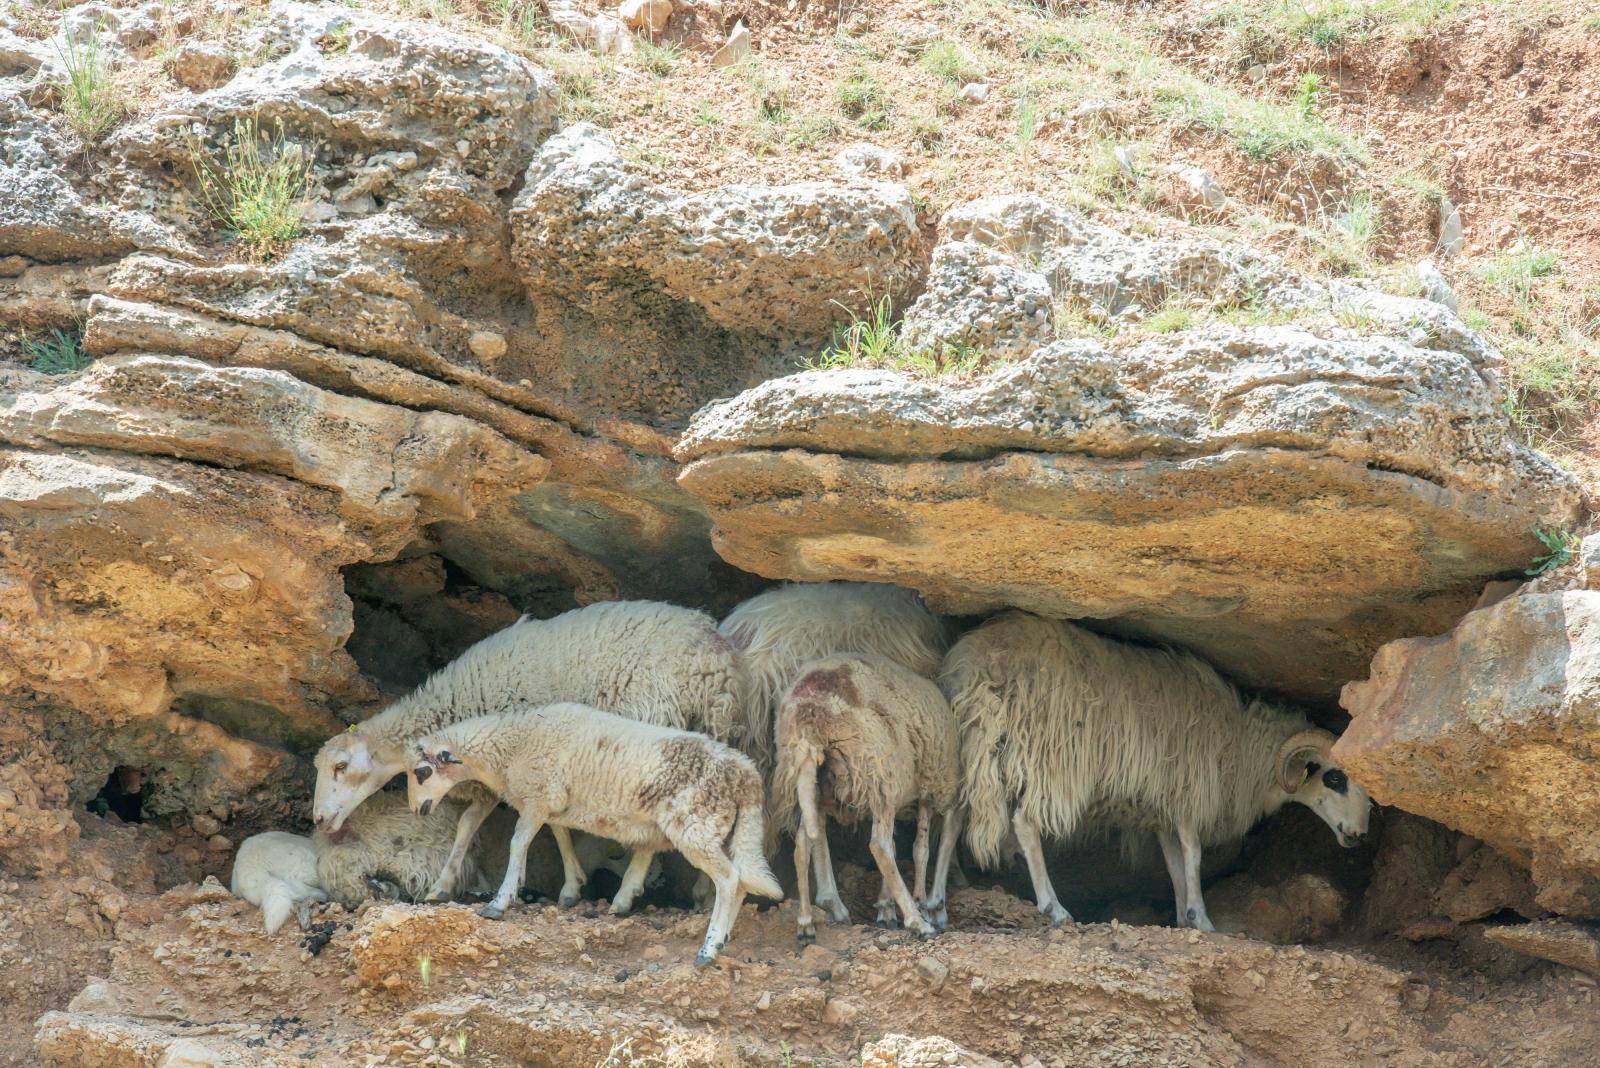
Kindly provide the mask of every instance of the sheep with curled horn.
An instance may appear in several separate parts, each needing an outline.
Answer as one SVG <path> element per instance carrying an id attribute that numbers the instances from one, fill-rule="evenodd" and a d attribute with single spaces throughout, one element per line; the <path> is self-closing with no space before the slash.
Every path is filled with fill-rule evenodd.
<path id="1" fill-rule="evenodd" d="M 939 681 L 961 722 L 962 803 L 968 808 L 968 844 L 978 862 L 994 867 L 1011 830 L 1028 866 L 1039 910 L 1057 923 L 1070 920 L 1045 869 L 1041 839 L 1069 839 L 1078 829 L 1104 823 L 1156 834 L 1174 887 L 1178 924 L 1212 931 L 1200 888 L 1202 847 L 1241 837 L 1259 820 L 1292 800 L 1313 809 L 1346 847 L 1366 831 L 1371 806 L 1367 795 L 1330 757 L 1334 735 L 1312 727 L 1303 715 L 1247 698 L 1192 654 L 1111 640 L 1070 624 L 1014 610 L 994 618 L 956 642 L 946 659 Z"/>

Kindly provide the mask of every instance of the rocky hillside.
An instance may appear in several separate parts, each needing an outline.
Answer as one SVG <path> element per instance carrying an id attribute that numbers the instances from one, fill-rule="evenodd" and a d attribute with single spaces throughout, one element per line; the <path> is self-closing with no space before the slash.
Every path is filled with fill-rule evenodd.
<path id="1" fill-rule="evenodd" d="M 1490 3 L 1180 4 L 635 0 L 622 4 L 366 0 L 351 4 L 11 3 L 0 16 L 0 863 L 0 937 L 39 966 L 8 981 L 17 1010 L 0 1056 L 59 1064 L 251 1063 L 261 1038 L 322 1063 L 622 1063 L 605 1034 L 690 1061 L 775 1063 L 790 1046 L 840 1056 L 891 1030 L 956 1039 L 972 1057 L 1113 1064 L 1142 1052 L 1189 1064 L 1293 1059 L 1336 1039 L 1345 1058 L 1481 1064 L 1507 1027 L 1529 1035 L 1523 1063 L 1562 1063 L 1600 1038 L 1574 1007 L 1589 1004 L 1600 899 L 1600 727 L 1593 684 L 1600 550 L 1577 552 L 1600 412 L 1600 155 L 1600 23 L 1576 5 L 1525 12 Z M 710 1001 L 602 920 L 535 918 L 497 935 L 463 911 L 337 913 L 308 961 L 321 1001 L 292 999 L 294 953 L 247 932 L 250 918 L 197 883 L 251 830 L 303 822 L 312 751 L 516 616 L 618 598 L 659 598 L 721 612 L 775 579 L 895 582 L 962 619 L 1013 606 L 1195 651 L 1245 686 L 1299 702 L 1344 735 L 1340 758 L 1390 812 L 1378 847 L 1344 868 L 1309 846 L 1298 868 L 1273 867 L 1249 842 L 1231 869 L 1239 930 L 1285 942 L 1332 936 L 1365 955 L 1306 958 L 1239 939 L 1202 949 L 1169 932 L 1036 937 L 1048 957 L 1011 964 L 1005 915 L 932 964 L 855 931 L 797 970 L 775 915 L 761 918 L 764 992 L 742 1000 L 736 968 Z M 447 1000 L 372 947 L 386 938 L 545 968 L 578 1024 L 529 1026 L 552 995 L 455 976 Z M 1072 1038 L 1025 1004 L 1046 992 L 1064 1002 L 1101 967 L 1130 999 L 1098 1010 L 1140 1021 L 1142 1044 Z M 183 1025 L 229 1021 L 189 987 L 149 1014 L 175 954 L 251 1000 L 206 1061 L 176 1059 Z M 1283 980 L 1307 1013 L 1331 983 L 1375 1023 L 1312 1038 L 1240 1006 Z M 970 1015 L 959 1035 L 912 1009 L 919 982 L 962 998 Z M 984 985 L 1018 994 L 1004 1025 L 985 1025 Z M 51 916 L 85 934 L 81 947 L 51 945 Z M 246 941 L 265 959 L 258 976 L 231 955 Z M 381 1039 L 351 1045 L 354 1008 Z M 668 912 L 649 937 L 688 938 Z"/>

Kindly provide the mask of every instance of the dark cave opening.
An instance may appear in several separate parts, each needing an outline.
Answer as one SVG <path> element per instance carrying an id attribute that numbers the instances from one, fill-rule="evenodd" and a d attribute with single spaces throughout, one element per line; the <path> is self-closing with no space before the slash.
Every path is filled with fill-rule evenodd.
<path id="1" fill-rule="evenodd" d="M 145 799 L 150 791 L 150 784 L 143 769 L 119 764 L 112 772 L 102 787 L 86 805 L 90 811 L 102 816 L 114 815 L 125 823 L 142 823 L 145 817 L 143 809 Z"/>

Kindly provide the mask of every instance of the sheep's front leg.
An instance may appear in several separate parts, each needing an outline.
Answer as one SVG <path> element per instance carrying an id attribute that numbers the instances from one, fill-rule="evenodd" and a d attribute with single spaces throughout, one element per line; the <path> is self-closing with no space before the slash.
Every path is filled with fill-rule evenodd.
<path id="1" fill-rule="evenodd" d="M 1176 920 L 1178 926 L 1188 926 L 1186 879 L 1180 843 L 1176 835 L 1172 831 L 1163 829 L 1157 833 L 1164 860 L 1174 889 Z"/>
<path id="2" fill-rule="evenodd" d="M 543 823 L 542 817 L 527 813 L 520 813 L 510 844 L 507 870 L 499 890 L 494 899 L 483 907 L 481 914 L 490 919 L 500 919 L 510 907 L 521 887 L 529 846 Z"/>
<path id="3" fill-rule="evenodd" d="M 924 911 L 937 929 L 942 930 L 948 925 L 946 901 L 946 892 L 954 855 L 964 818 L 964 810 L 958 806 L 947 810 L 943 815 L 941 823 L 941 837 L 934 870 L 931 896 L 923 902 Z"/>
<path id="4" fill-rule="evenodd" d="M 913 845 L 914 876 L 913 885 L 914 896 L 919 902 L 927 899 L 927 882 L 929 851 L 929 841 L 932 812 L 931 804 L 925 799 L 918 802 L 916 830 Z"/>
<path id="5" fill-rule="evenodd" d="M 451 849 L 441 870 L 425 896 L 425 901 L 441 901 L 453 898 L 459 888 L 462 870 L 468 850 L 482 824 L 498 804 L 495 799 L 484 798 L 472 802 L 460 815 Z"/>
<path id="6" fill-rule="evenodd" d="M 576 854 L 569 829 L 565 827 L 552 825 L 551 829 L 561 857 L 564 873 L 564 881 L 558 897 L 558 904 L 562 907 L 570 907 L 578 902 L 581 889 L 586 879 L 586 875 Z"/>
<path id="7" fill-rule="evenodd" d="M 1017 811 L 1013 817 L 1013 826 L 1018 843 L 1027 864 L 1034 888 L 1038 911 L 1049 916 L 1052 923 L 1073 922 L 1070 914 L 1061 904 L 1052 885 L 1045 863 L 1038 828 Z"/>
<path id="8" fill-rule="evenodd" d="M 631 911 L 634 900 L 643 887 L 651 864 L 656 854 L 652 850 L 640 848 L 634 850 L 610 909 L 611 915 L 625 915 Z"/>
<path id="9" fill-rule="evenodd" d="M 1193 828 L 1180 827 L 1178 833 L 1185 879 L 1185 918 L 1188 926 L 1204 931 L 1215 931 L 1214 927 L 1207 914 L 1201 887 L 1200 874 L 1202 850 L 1197 833 Z"/>
<path id="10" fill-rule="evenodd" d="M 743 899 L 737 868 L 722 847 L 720 836 L 702 833 L 690 835 L 673 842 L 686 859 L 710 878 L 715 888 L 715 897 L 704 941 L 694 960 L 696 967 L 703 967 L 713 962 L 727 940 Z"/>
<path id="11" fill-rule="evenodd" d="M 926 938 L 933 937 L 935 931 L 923 916 L 915 900 L 906 885 L 896 865 L 893 835 L 894 813 L 890 812 L 874 812 L 870 849 L 880 871 L 884 884 L 883 893 L 898 904 L 905 927 Z"/>

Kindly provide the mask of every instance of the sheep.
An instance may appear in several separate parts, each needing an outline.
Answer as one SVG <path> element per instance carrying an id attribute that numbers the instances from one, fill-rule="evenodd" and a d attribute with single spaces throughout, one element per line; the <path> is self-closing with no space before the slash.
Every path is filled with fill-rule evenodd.
<path id="1" fill-rule="evenodd" d="M 328 740 L 318 754 L 313 816 L 317 825 L 335 833 L 363 800 L 410 766 L 410 741 L 448 724 L 478 716 L 557 701 L 577 700 L 642 721 L 682 728 L 696 728 L 736 745 L 744 740 L 745 676 L 739 656 L 705 613 L 655 602 L 611 602 L 580 608 L 546 621 L 525 618 L 475 645 L 385 711 Z M 464 861 L 473 837 L 496 803 L 486 791 L 467 796 L 449 855 L 425 896 L 432 900 L 448 898 L 461 886 Z M 565 906 L 576 902 L 585 876 L 565 829 L 553 830 L 567 873 L 558 901 Z M 619 890 L 612 911 L 624 912 L 641 887 L 633 882 Z M 647 856 L 628 869 L 642 879 L 651 864 Z"/>
<path id="2" fill-rule="evenodd" d="M 949 640 L 943 621 L 926 609 L 917 593 L 890 585 L 847 582 L 791 583 L 763 592 L 741 603 L 719 624 L 718 631 L 740 651 L 749 680 L 745 721 L 749 743 L 743 747 L 765 774 L 774 766 L 772 723 L 779 703 L 805 663 L 832 654 L 865 653 L 881 655 L 931 680 L 937 673 Z"/>
<path id="3" fill-rule="evenodd" d="M 1188 653 L 1113 641 L 1070 624 L 1015 611 L 994 618 L 956 642 L 946 659 L 939 681 L 961 722 L 962 800 L 968 811 L 968 846 L 981 864 L 996 865 L 1009 824 L 1031 873 L 1038 909 L 1056 923 L 1070 922 L 1045 869 L 1040 835 L 1066 839 L 1082 827 L 1109 824 L 1156 834 L 1173 883 L 1178 924 L 1212 931 L 1199 883 L 1201 847 L 1240 837 L 1259 819 L 1292 800 L 1313 808 L 1346 847 L 1366 831 L 1370 804 L 1366 793 L 1329 759 L 1334 736 L 1311 727 L 1305 717 L 1258 700 L 1247 700 L 1208 665 Z M 946 837 L 940 854 L 954 844 Z"/>
<path id="4" fill-rule="evenodd" d="M 438 730 L 418 741 L 407 793 L 413 810 L 424 815 L 459 782 L 481 782 L 519 812 L 504 881 L 482 914 L 502 918 L 519 888 L 523 860 L 532 837 L 544 823 L 604 835 L 636 850 L 625 884 L 633 880 L 640 858 L 674 847 L 712 880 L 716 895 L 706 935 L 695 964 L 710 964 L 728 937 L 746 892 L 781 900 L 782 893 L 763 856 L 762 781 L 749 757 L 705 735 L 631 720 L 570 701 L 473 719 Z"/>
<path id="5" fill-rule="evenodd" d="M 825 899 L 820 888 L 834 888 L 832 873 L 822 873 L 823 854 L 812 852 L 824 833 L 818 810 L 819 778 L 838 815 L 871 817 L 871 850 L 883 879 L 878 906 L 878 923 L 892 922 L 896 904 L 906 927 L 927 938 L 936 931 L 917 903 L 940 902 L 939 925 L 950 856 L 942 850 L 931 899 L 926 891 L 930 816 L 935 809 L 943 813 L 945 835 L 956 825 L 951 815 L 959 788 L 958 727 L 949 704 L 936 684 L 887 658 L 867 655 L 829 657 L 807 664 L 780 704 L 777 723 L 777 768 L 771 785 L 771 822 L 792 828 L 798 807 L 800 828 L 795 832 L 795 863 L 799 889 L 798 936 L 803 943 L 816 939 L 809 890 L 811 864 L 817 863 L 818 901 L 836 922 L 848 922 L 848 914 L 836 891 Z M 893 833 L 896 812 L 914 805 L 918 824 L 913 848 L 915 899 L 896 867 Z"/>
<path id="6" fill-rule="evenodd" d="M 262 909 L 265 934 L 274 936 L 291 914 L 295 915 L 302 930 L 309 925 L 311 904 L 329 899 L 318 879 L 317 860 L 311 840 L 298 835 L 275 831 L 252 835 L 240 845 L 236 854 L 230 884 L 232 893 Z"/>
<path id="7" fill-rule="evenodd" d="M 421 901 L 451 850 L 460 813 L 465 806 L 453 799 L 435 808 L 421 820 L 410 811 L 404 795 L 382 791 L 361 805 L 335 833 L 315 831 L 310 840 L 316 853 L 317 880 L 330 899 L 352 909 L 372 899 Z M 497 808 L 482 825 L 462 865 L 462 888 L 469 893 L 491 894 L 498 883 L 486 873 L 501 870 L 507 857 L 514 816 Z M 553 896 L 564 881 L 564 866 L 551 836 L 541 836 L 532 844 L 524 875 L 526 885 Z M 575 836 L 574 847 L 582 871 L 591 874 L 604 866 L 624 875 L 624 866 L 615 864 L 607 841 L 587 835 Z"/>

